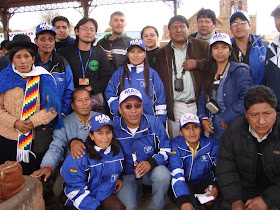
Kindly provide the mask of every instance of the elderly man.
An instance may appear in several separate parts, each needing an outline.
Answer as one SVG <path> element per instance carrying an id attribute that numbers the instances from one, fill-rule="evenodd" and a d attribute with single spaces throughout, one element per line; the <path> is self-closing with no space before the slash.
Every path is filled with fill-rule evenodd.
<path id="1" fill-rule="evenodd" d="M 268 47 L 266 57 L 265 71 L 264 84 L 265 85 L 271 88 L 274 92 L 277 98 L 277 104 L 276 108 L 277 112 L 280 112 L 280 85 L 279 81 L 280 75 L 280 35 L 279 33 L 270 44 Z M 280 5 L 270 14 L 274 17 L 274 19 L 276 28 L 280 34 Z"/>
<path id="2" fill-rule="evenodd" d="M 66 17 L 62 16 L 57 16 L 52 20 L 52 24 L 55 29 L 56 33 L 55 46 L 57 52 L 60 51 L 74 43 L 75 39 L 69 36 L 69 35 L 71 32 L 70 23 L 68 19 Z"/>
<path id="3" fill-rule="evenodd" d="M 216 17 L 215 12 L 209 9 L 202 9 L 198 12 L 197 17 L 197 25 L 198 31 L 190 35 L 191 37 L 207 41 L 209 43 L 211 38 L 215 33 Z"/>
<path id="4" fill-rule="evenodd" d="M 70 105 L 71 103 L 71 94 L 74 89 L 73 76 L 71 68 L 69 64 L 65 58 L 57 54 L 54 49 L 55 45 L 55 39 L 56 33 L 52 25 L 45 23 L 41 23 L 36 28 L 36 32 L 35 43 L 38 47 L 38 52 L 36 58 L 35 65 L 41 66 L 51 73 L 55 80 L 62 105 L 62 114 L 65 116 L 69 114 L 72 110 Z"/>
<path id="5" fill-rule="evenodd" d="M 264 86 L 257 85 L 250 88 L 246 94 L 244 101 L 246 114 L 232 123 L 224 133 L 221 140 L 218 151 L 217 170 L 216 169 L 218 181 L 223 197 L 222 205 L 221 209 L 225 210 L 229 209 L 236 210 L 266 210 L 274 207 L 279 208 L 280 206 L 280 132 L 280 125 L 279 118 L 276 113 L 276 98 L 272 90 Z"/>
<path id="6" fill-rule="evenodd" d="M 108 59 L 110 62 L 112 70 L 114 71 L 123 66 L 126 56 L 126 51 L 129 41 L 133 40 L 125 34 L 124 31 L 126 24 L 126 19 L 124 13 L 120 11 L 116 11 L 110 16 L 110 20 L 109 25 L 112 29 L 112 33 L 107 34 L 97 43 L 107 54 Z"/>
<path id="7" fill-rule="evenodd" d="M 242 10 L 237 10 L 230 18 L 230 27 L 231 31 L 234 36 L 231 40 L 232 42 L 233 49 L 239 61 L 247 64 L 251 67 L 252 71 L 252 80 L 254 85 L 258 85 L 263 84 L 264 74 L 265 63 L 266 49 L 268 45 L 268 42 L 264 40 L 259 36 L 250 34 L 250 30 L 251 26 L 250 23 L 250 19 L 248 13 Z"/>
<path id="8" fill-rule="evenodd" d="M 165 165 L 167 162 L 171 150 L 170 141 L 163 125 L 159 119 L 153 116 L 143 114 L 143 107 L 142 96 L 140 92 L 132 87 L 121 91 L 119 102 L 120 103 L 119 108 L 120 117 L 115 117 L 114 120 L 115 127 L 114 134 L 120 142 L 121 147 L 124 154 L 123 175 L 123 185 L 117 196 L 126 207 L 127 210 L 136 210 L 140 184 L 152 185 L 152 198 L 148 209 L 153 209 L 160 210 L 164 208 L 164 200 L 168 190 L 170 182 L 170 173 Z M 83 149 L 84 145 L 79 145 L 74 148 L 73 144 L 78 145 L 78 141 L 73 141 L 71 144 L 71 152 L 73 156 L 80 157 L 84 153 Z M 133 166 L 133 160 L 132 153 L 135 152 L 137 160 L 139 164 L 134 170 Z"/>
<path id="9" fill-rule="evenodd" d="M 159 74 L 163 82 L 166 91 L 167 101 L 168 130 L 170 139 L 172 139 L 179 135 L 179 120 L 182 114 L 187 113 L 197 114 L 197 106 L 203 78 L 203 71 L 209 55 L 209 44 L 205 41 L 189 37 L 189 24 L 187 20 L 184 16 L 178 15 L 171 18 L 168 24 L 168 28 L 170 32 L 171 41 L 164 47 L 159 50 L 156 55 L 156 59 L 155 68 Z"/>

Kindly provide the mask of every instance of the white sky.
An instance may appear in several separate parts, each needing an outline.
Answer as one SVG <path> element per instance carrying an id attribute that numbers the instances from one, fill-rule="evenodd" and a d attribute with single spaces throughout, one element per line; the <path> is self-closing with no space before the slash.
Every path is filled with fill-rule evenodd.
<path id="1" fill-rule="evenodd" d="M 125 13 L 127 20 L 127 24 L 126 31 L 139 31 L 147 25 L 153 25 L 158 28 L 161 36 L 163 25 L 168 23 L 169 19 L 173 16 L 173 11 L 169 6 L 162 2 L 153 2 L 151 3 L 131 3 L 108 6 L 101 6 L 97 7 L 91 12 L 90 17 L 95 18 L 99 26 L 98 32 L 103 32 L 109 26 L 108 24 L 110 15 L 115 11 L 119 10 Z M 257 14 L 257 33 L 263 35 L 269 35 L 272 31 L 276 31 L 273 18 L 270 15 L 273 10 L 279 5 L 279 0 L 248 0 L 248 13 L 251 15 Z M 202 7 L 211 9 L 215 11 L 217 18 L 219 15 L 219 0 L 182 0 L 183 4 L 178 10 L 178 14 L 183 15 L 188 18 Z M 13 30 L 29 30 L 35 27 L 41 22 L 40 17 L 40 12 L 28 12 L 24 13 L 16 13 L 10 20 L 10 28 Z M 83 17 L 76 9 L 64 9 L 59 11 L 60 15 L 66 16 L 74 26 Z"/>

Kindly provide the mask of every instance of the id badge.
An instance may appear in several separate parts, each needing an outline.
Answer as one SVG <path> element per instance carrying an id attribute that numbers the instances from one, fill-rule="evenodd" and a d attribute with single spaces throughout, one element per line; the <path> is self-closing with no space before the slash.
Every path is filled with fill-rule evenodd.
<path id="1" fill-rule="evenodd" d="M 84 86 L 88 86 L 89 84 L 89 78 L 79 78 L 79 85 Z"/>

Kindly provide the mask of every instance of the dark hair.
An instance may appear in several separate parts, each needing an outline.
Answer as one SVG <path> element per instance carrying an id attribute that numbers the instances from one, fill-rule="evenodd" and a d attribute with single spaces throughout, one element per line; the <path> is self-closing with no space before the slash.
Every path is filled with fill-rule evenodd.
<path id="1" fill-rule="evenodd" d="M 36 55 L 35 51 L 32 49 L 25 46 L 16 46 L 12 47 L 9 51 L 9 60 L 12 62 L 14 55 L 19 51 L 23 49 L 25 49 L 30 53 L 32 57 L 35 57 Z"/>
<path id="2" fill-rule="evenodd" d="M 113 16 L 121 16 L 125 17 L 124 13 L 120 11 L 114 11 L 116 12 L 112 13 L 110 17 L 110 22 L 112 20 Z"/>
<path id="3" fill-rule="evenodd" d="M 209 55 L 210 53 L 209 57 L 208 66 L 207 64 L 208 69 L 209 70 L 205 71 L 204 78 L 204 93 L 207 98 L 211 92 L 213 88 L 213 86 L 214 78 L 217 72 L 217 64 L 215 60 L 212 55 L 212 49 L 215 44 L 214 42 L 214 44 L 210 46 Z M 229 48 L 232 52 L 228 59 L 228 61 L 232 61 L 239 62 L 236 56 L 232 47 L 232 46 L 227 44 Z"/>
<path id="4" fill-rule="evenodd" d="M 75 89 L 71 94 L 71 98 L 72 104 L 74 102 L 75 98 L 76 91 L 77 92 L 83 90 L 87 92 L 89 95 L 90 96 L 91 95 L 89 91 L 86 89 L 84 88 L 86 87 L 79 87 Z"/>
<path id="5" fill-rule="evenodd" d="M 213 24 L 216 25 L 216 16 L 214 12 L 215 11 L 213 11 L 209 9 L 202 9 L 198 12 L 197 17 L 197 21 L 198 23 L 198 19 L 201 18 L 209 18 L 211 19 Z"/>
<path id="6" fill-rule="evenodd" d="M 88 156 L 90 159 L 94 159 L 101 160 L 102 158 L 102 156 L 98 153 L 94 147 L 95 146 L 96 146 L 95 142 L 88 136 L 86 140 L 85 144 L 87 151 Z M 113 153 L 113 157 L 114 156 L 118 155 L 120 151 L 120 147 L 119 142 L 113 134 L 113 137 L 111 143 L 111 149 Z M 94 131 L 90 131 L 90 134 L 93 134 Z M 112 125 L 111 127 L 113 128 Z"/>
<path id="7" fill-rule="evenodd" d="M 62 16 L 57 16 L 51 21 L 53 22 L 51 22 L 54 27 L 56 23 L 56 22 L 61 21 L 62 21 L 66 22 L 68 27 L 70 26 L 70 22 L 69 21 L 66 17 Z"/>
<path id="8" fill-rule="evenodd" d="M 169 21 L 168 26 L 169 31 L 170 29 L 170 27 L 172 23 L 176 21 L 180 21 L 186 24 L 187 28 L 189 28 L 189 25 L 188 21 L 184 16 L 180 15 L 175 15 L 177 16 L 173 16 Z"/>
<path id="9" fill-rule="evenodd" d="M 141 39 L 143 39 L 143 34 L 145 30 L 146 29 L 150 28 L 154 29 L 154 30 L 158 38 L 159 36 L 159 34 L 157 29 L 153 26 L 147 25 L 149 26 L 144 27 L 141 32 Z"/>
<path id="10" fill-rule="evenodd" d="M 127 55 L 124 64 L 124 70 L 122 75 L 121 80 L 120 86 L 119 93 L 124 90 L 124 84 L 127 77 L 128 81 L 130 84 L 131 86 L 131 80 L 129 78 L 130 72 L 127 65 L 129 64 L 129 60 Z M 150 100 L 149 88 L 150 90 L 149 83 L 149 65 L 147 57 L 145 55 L 144 62 L 144 77 L 146 85 L 145 87 L 146 93 Z"/>
<path id="11" fill-rule="evenodd" d="M 86 17 L 85 17 L 81 19 L 77 24 L 74 29 L 74 31 L 77 30 L 79 31 L 79 28 L 80 26 L 85 24 L 90 21 L 90 23 L 91 21 L 94 25 L 97 33 L 98 27 L 97 21 L 92 18 Z M 76 40 L 78 43 L 79 39 L 79 38 L 76 34 Z M 96 42 L 95 41 L 95 39 L 94 39 L 92 43 Z"/>
<path id="12" fill-rule="evenodd" d="M 8 46 L 10 42 L 9 40 L 3 40 L 1 43 L 1 50 L 3 48 L 8 49 Z"/>
<path id="13" fill-rule="evenodd" d="M 272 108 L 276 109 L 277 100 L 275 95 L 273 91 L 268 87 L 261 85 L 256 85 L 249 88 L 244 98 L 244 104 L 246 112 L 252 105 L 259 103 L 268 103 Z"/>

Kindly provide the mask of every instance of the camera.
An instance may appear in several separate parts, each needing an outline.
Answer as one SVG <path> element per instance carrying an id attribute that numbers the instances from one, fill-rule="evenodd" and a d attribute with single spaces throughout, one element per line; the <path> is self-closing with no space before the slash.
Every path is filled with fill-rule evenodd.
<path id="1" fill-rule="evenodd" d="M 182 78 L 178 79 L 176 78 L 174 82 L 175 90 L 175 91 L 180 92 L 182 92 L 184 89 L 183 79 Z"/>
<path id="2" fill-rule="evenodd" d="M 218 113 L 219 111 L 220 113 L 221 108 L 219 104 L 216 100 L 212 99 L 210 99 L 210 101 L 206 104 L 206 108 L 211 112 L 214 114 Z"/>

